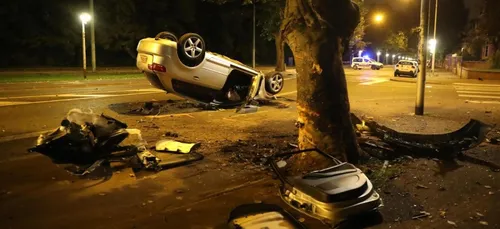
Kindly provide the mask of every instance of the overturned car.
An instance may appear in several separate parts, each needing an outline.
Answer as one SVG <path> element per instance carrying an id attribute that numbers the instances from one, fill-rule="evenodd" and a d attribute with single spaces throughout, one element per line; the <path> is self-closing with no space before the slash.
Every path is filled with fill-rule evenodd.
<path id="1" fill-rule="evenodd" d="M 167 32 L 162 32 L 153 38 L 145 38 L 140 41 L 137 47 L 138 52 L 136 65 L 142 71 L 153 86 L 159 89 L 206 104 L 215 106 L 224 105 L 235 105 L 246 104 L 253 100 L 264 100 L 271 99 L 282 90 L 284 83 L 284 75 L 279 72 L 272 72 L 267 74 L 247 66 L 238 61 L 234 60 L 222 55 L 206 51 L 205 42 L 200 35 L 193 33 L 185 34 L 178 39 L 174 34 Z"/>

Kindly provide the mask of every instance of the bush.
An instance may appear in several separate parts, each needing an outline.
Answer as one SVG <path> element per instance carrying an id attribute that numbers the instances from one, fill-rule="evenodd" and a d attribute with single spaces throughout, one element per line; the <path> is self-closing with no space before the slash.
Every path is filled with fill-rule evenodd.
<path id="1" fill-rule="evenodd" d="M 500 50 L 497 50 L 493 56 L 490 60 L 490 64 L 491 68 L 496 69 L 500 69 Z"/>

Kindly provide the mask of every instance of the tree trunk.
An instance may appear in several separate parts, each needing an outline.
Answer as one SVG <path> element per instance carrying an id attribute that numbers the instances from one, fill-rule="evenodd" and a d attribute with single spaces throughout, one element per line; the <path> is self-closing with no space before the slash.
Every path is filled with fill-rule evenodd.
<path id="1" fill-rule="evenodd" d="M 291 49 L 295 58 L 298 76 L 297 81 L 297 102 L 298 116 L 297 125 L 299 129 L 299 145 L 300 149 L 317 148 L 342 160 L 357 163 L 360 155 L 360 151 L 350 117 L 350 108 L 346 82 L 342 59 L 342 41 L 349 38 L 359 21 L 359 8 L 348 0 L 317 0 L 313 1 L 305 0 L 287 0 L 284 19 L 281 26 L 281 34 Z M 318 156 L 305 157 L 301 154 L 298 167 L 304 167 L 316 164 Z"/>
<path id="2" fill-rule="evenodd" d="M 286 70 L 285 65 L 284 47 L 284 43 L 282 38 L 281 37 L 280 33 L 277 33 L 275 36 L 276 55 L 276 66 L 275 71 L 277 71 L 281 72 Z"/>

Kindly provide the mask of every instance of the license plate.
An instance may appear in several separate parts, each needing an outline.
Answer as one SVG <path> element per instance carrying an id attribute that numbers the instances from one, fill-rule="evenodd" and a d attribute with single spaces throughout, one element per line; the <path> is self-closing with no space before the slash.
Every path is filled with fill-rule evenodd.
<path id="1" fill-rule="evenodd" d="M 143 63 L 147 63 L 148 59 L 148 57 L 147 56 L 141 55 L 141 62 Z"/>

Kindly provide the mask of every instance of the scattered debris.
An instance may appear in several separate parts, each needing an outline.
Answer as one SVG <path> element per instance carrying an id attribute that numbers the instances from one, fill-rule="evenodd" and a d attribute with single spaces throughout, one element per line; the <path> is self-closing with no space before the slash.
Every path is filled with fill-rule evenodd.
<path id="1" fill-rule="evenodd" d="M 488 185 L 485 185 L 484 188 L 489 189 L 493 188 L 492 187 Z"/>
<path id="2" fill-rule="evenodd" d="M 301 218 L 303 217 L 299 218 L 299 222 L 301 222 L 301 223 L 305 222 L 305 218 Z"/>
<path id="3" fill-rule="evenodd" d="M 183 200 L 183 197 L 181 196 L 177 196 L 176 199 L 179 200 Z"/>
<path id="4" fill-rule="evenodd" d="M 169 131 L 165 133 L 166 138 L 167 137 L 171 137 L 175 138 L 179 137 L 179 134 L 172 132 Z"/>
<path id="5" fill-rule="evenodd" d="M 236 113 L 241 114 L 254 113 L 258 111 L 258 106 L 250 105 L 246 105 L 241 107 L 240 107 L 236 109 Z"/>
<path id="6" fill-rule="evenodd" d="M 490 192 L 487 194 L 492 195 L 495 193 L 490 191 Z"/>
<path id="7" fill-rule="evenodd" d="M 441 191 L 445 191 L 448 190 L 444 187 L 441 187 L 437 190 Z"/>
<path id="8" fill-rule="evenodd" d="M 175 193 L 182 194 L 180 193 L 184 193 L 188 190 L 180 188 L 178 189 L 177 190 L 176 188 Z"/>
<path id="9" fill-rule="evenodd" d="M 428 187 L 420 184 L 419 184 L 415 187 L 418 189 L 430 189 Z"/>
<path id="10" fill-rule="evenodd" d="M 487 138 L 486 141 L 487 142 L 491 144 L 495 144 L 496 145 L 500 143 L 500 138 L 490 138 L 492 139 Z"/>
<path id="11" fill-rule="evenodd" d="M 150 204 L 154 202 L 151 200 L 146 201 Z"/>
<path id="12" fill-rule="evenodd" d="M 445 217 L 446 219 L 446 211 L 442 210 L 439 211 L 439 216 L 444 219 Z"/>
<path id="13" fill-rule="evenodd" d="M 78 109 L 74 109 L 69 111 L 65 118 L 61 121 L 61 126 L 51 133 L 40 135 L 38 139 L 35 147 L 29 149 L 29 152 L 37 152 L 48 157 L 56 164 L 72 164 L 65 169 L 75 175 L 83 176 L 94 172 L 95 171 L 104 172 L 104 176 L 111 173 L 110 162 L 117 162 L 134 163 L 133 168 L 143 168 L 157 171 L 190 162 L 202 159 L 204 157 L 199 154 L 194 154 L 184 157 L 172 156 L 155 154 L 147 149 L 147 142 L 143 140 L 140 129 L 127 129 L 127 125 L 117 120 L 102 114 L 86 113 Z M 126 139 L 134 135 L 137 137 L 132 145 L 123 146 L 119 145 Z M 179 152 L 191 151 L 194 145 L 187 148 L 181 148 Z M 136 177 L 133 173 L 129 177 Z"/>
<path id="14" fill-rule="evenodd" d="M 454 227 L 458 227 L 458 226 L 455 222 L 451 221 L 448 220 L 447 223 L 454 226 Z"/>
<path id="15" fill-rule="evenodd" d="M 187 209 L 185 210 L 189 212 L 193 209 L 189 208 Z"/>
<path id="16" fill-rule="evenodd" d="M 488 222 L 484 221 L 480 221 L 479 224 L 487 226 L 489 225 Z"/>
<path id="17" fill-rule="evenodd" d="M 156 147 L 155 147 L 157 151 L 177 152 L 180 153 L 189 153 L 200 146 L 200 143 L 184 143 L 172 140 L 161 140 L 156 143 Z"/>
<path id="18" fill-rule="evenodd" d="M 135 177 L 135 174 L 131 173 L 128 175 L 131 177 Z"/>
<path id="19" fill-rule="evenodd" d="M 480 217 L 484 217 L 484 215 L 478 212 L 476 212 L 476 215 Z"/>
<path id="20" fill-rule="evenodd" d="M 431 214 L 425 211 L 420 211 L 420 213 L 416 215 L 415 215 L 411 218 L 414 220 L 424 218 L 431 216 Z"/>
<path id="21" fill-rule="evenodd" d="M 276 107 L 279 109 L 283 109 L 291 107 L 287 104 L 281 103 Z"/>

